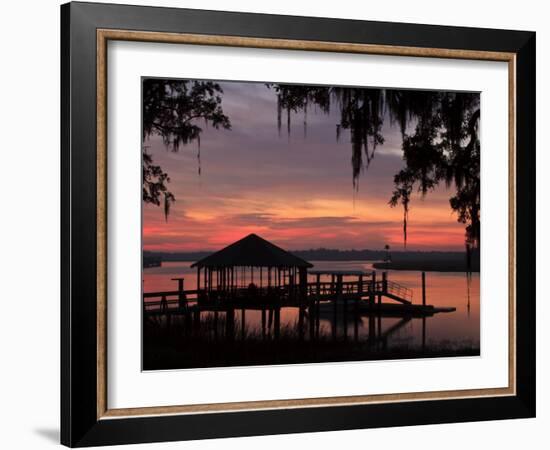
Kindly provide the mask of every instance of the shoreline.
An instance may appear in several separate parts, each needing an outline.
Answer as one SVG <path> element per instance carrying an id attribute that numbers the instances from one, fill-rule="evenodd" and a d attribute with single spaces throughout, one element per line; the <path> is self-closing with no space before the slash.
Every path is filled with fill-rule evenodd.
<path id="1" fill-rule="evenodd" d="M 379 270 L 426 271 L 424 272 L 467 272 L 480 273 L 479 262 L 473 262 L 472 267 L 468 270 L 466 263 L 461 261 L 451 260 L 441 261 L 435 260 L 429 261 L 402 261 L 386 262 L 366 260 L 337 261 L 328 259 L 326 260 L 314 260 L 314 262 L 349 262 L 372 263 L 372 268 Z M 187 260 L 182 259 L 178 260 L 171 260 L 161 261 L 164 263 L 175 263 L 179 262 L 188 263 L 195 262 L 192 260 Z M 161 264 L 142 267 L 144 270 L 161 266 Z"/>

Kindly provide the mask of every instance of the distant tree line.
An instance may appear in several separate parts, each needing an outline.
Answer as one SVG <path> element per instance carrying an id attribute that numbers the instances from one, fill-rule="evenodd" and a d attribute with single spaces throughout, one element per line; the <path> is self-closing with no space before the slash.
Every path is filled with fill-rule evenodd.
<path id="1" fill-rule="evenodd" d="M 344 250 L 320 248 L 318 249 L 300 250 L 290 251 L 295 255 L 309 261 L 373 261 L 381 261 L 386 260 L 386 250 L 371 250 L 367 249 L 359 250 Z M 454 260 L 464 261 L 466 252 L 438 251 L 393 251 L 392 256 L 392 262 L 419 260 L 443 261 Z M 143 255 L 152 258 L 158 258 L 164 261 L 197 261 L 213 253 L 205 251 L 193 252 L 155 252 L 145 251 Z M 479 259 L 479 252 L 473 252 L 474 258 Z"/>

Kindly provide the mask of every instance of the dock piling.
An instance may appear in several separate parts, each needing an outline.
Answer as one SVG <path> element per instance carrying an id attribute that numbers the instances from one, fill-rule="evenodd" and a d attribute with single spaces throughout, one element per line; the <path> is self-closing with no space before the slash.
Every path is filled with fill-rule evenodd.
<path id="1" fill-rule="evenodd" d="M 181 309 L 185 308 L 186 304 L 186 296 L 184 288 L 184 278 L 182 277 L 180 278 L 172 278 L 172 281 L 177 281 L 178 283 L 178 307 Z"/>
<path id="2" fill-rule="evenodd" d="M 262 339 L 265 339 L 265 321 L 266 323 L 265 316 L 265 308 L 262 308 Z"/>
<path id="3" fill-rule="evenodd" d="M 279 339 L 280 335 L 280 308 L 278 305 L 275 309 L 274 314 L 274 335 L 275 339 Z"/>
<path id="4" fill-rule="evenodd" d="M 370 306 L 373 307 L 375 302 L 376 281 L 376 271 L 372 271 L 372 276 L 369 301 L 370 302 Z"/>
<path id="5" fill-rule="evenodd" d="M 376 327 L 375 316 L 373 312 L 370 312 L 368 318 L 369 318 L 368 325 L 368 341 L 369 345 L 373 345 L 375 341 L 376 337 Z"/>
<path id="6" fill-rule="evenodd" d="M 423 353 L 425 351 L 426 339 L 426 317 L 422 317 L 422 349 Z"/>
<path id="7" fill-rule="evenodd" d="M 241 337 L 244 341 L 245 335 L 245 313 L 246 309 L 243 307 L 241 310 Z"/>
<path id="8" fill-rule="evenodd" d="M 425 272 L 422 272 L 422 305 L 425 306 L 426 306 L 426 276 Z"/>

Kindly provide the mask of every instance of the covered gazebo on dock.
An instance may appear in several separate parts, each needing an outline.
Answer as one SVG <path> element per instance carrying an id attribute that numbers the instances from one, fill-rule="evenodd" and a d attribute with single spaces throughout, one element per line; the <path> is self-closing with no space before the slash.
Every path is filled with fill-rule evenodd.
<path id="1" fill-rule="evenodd" d="M 267 292 L 280 292 L 281 294 L 292 295 L 301 290 L 307 291 L 307 269 L 313 267 L 312 264 L 275 245 L 255 234 L 250 234 L 240 240 L 192 264 L 192 268 L 197 268 L 197 292 L 202 293 L 209 296 L 225 297 L 255 290 L 260 294 Z"/>

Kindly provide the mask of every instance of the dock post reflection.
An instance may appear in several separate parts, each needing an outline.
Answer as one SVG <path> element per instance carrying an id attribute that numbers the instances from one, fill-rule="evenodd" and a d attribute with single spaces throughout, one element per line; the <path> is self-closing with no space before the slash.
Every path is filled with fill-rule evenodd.
<path id="1" fill-rule="evenodd" d="M 262 307 L 261 312 L 261 325 L 262 335 L 262 339 L 265 339 L 266 337 L 266 308 L 264 307 Z"/>
<path id="2" fill-rule="evenodd" d="M 241 313 L 241 337 L 244 341 L 246 332 L 245 323 L 246 319 L 245 318 L 245 313 L 246 309 L 243 307 L 242 306 Z"/>

